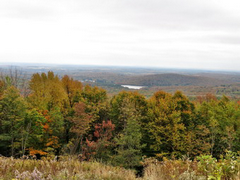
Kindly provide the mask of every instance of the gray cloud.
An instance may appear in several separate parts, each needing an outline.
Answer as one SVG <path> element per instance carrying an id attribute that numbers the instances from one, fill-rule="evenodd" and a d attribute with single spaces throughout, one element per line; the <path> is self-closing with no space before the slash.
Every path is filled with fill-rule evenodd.
<path id="1" fill-rule="evenodd" d="M 237 0 L 232 0 L 227 2 L 224 0 L 150 0 L 90 0 L 86 1 L 80 0 L 53 0 L 49 1 L 45 0 L 2 0 L 0 8 L 0 23 L 2 27 L 0 30 L 0 62 L 7 61 L 12 61 L 66 63 L 129 65 L 172 67 L 233 69 L 237 70 L 240 66 L 239 55 L 239 49 L 240 37 L 238 33 L 240 29 L 240 13 L 236 5 L 240 4 Z"/>

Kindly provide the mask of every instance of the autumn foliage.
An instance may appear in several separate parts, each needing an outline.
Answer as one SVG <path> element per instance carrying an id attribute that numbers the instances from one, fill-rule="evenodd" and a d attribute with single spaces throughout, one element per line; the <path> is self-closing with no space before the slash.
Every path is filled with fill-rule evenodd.
<path id="1" fill-rule="evenodd" d="M 34 155 L 39 154 L 40 156 L 63 155 L 78 155 L 80 160 L 84 161 L 95 160 L 99 160 L 128 168 L 134 168 L 141 166 L 143 157 L 155 157 L 159 160 L 166 158 L 180 158 L 185 155 L 191 159 L 202 154 L 207 154 L 219 159 L 226 151 L 236 152 L 240 151 L 240 107 L 239 100 L 232 100 L 225 96 L 218 98 L 212 94 L 197 97 L 191 101 L 183 93 L 178 91 L 173 94 L 162 91 L 158 91 L 148 99 L 136 92 L 124 91 L 110 97 L 104 89 L 88 85 L 84 85 L 80 82 L 66 75 L 61 78 L 52 72 L 47 73 L 34 74 L 29 82 L 29 95 L 23 97 L 18 88 L 0 81 L 0 154 L 7 156 L 20 157 L 24 155 Z"/>

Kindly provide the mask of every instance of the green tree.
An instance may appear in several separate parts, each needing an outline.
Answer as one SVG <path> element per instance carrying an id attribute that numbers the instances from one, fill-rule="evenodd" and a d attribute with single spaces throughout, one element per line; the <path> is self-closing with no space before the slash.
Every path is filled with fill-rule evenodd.
<path id="1" fill-rule="evenodd" d="M 35 109 L 30 109 L 27 113 L 25 121 L 28 126 L 28 132 L 26 137 L 27 137 L 24 145 L 24 149 L 29 152 L 30 155 L 40 154 L 41 155 L 45 155 L 48 153 L 46 152 L 45 151 L 46 146 L 45 137 L 45 131 L 44 126 L 47 122 L 47 120 L 43 115 L 43 114 Z"/>
<path id="2" fill-rule="evenodd" d="M 240 121 L 239 106 L 234 102 L 229 100 L 227 97 L 223 96 L 220 100 L 212 99 L 207 101 L 203 101 L 201 105 L 198 106 L 198 113 L 199 121 L 201 124 L 206 126 L 209 130 L 209 138 L 211 146 L 210 153 L 215 157 L 219 157 L 219 155 L 224 153 L 225 150 L 237 151 L 239 150 L 239 146 L 237 145 L 239 141 L 239 125 Z"/>
<path id="3" fill-rule="evenodd" d="M 82 98 L 80 101 L 86 104 L 86 112 L 92 115 L 92 122 L 99 123 L 101 123 L 103 120 L 108 119 L 107 114 L 108 114 L 108 110 L 107 95 L 106 90 L 96 87 L 91 87 L 90 85 L 86 85 L 83 90 L 82 93 Z M 92 123 L 92 127 L 93 129 L 93 125 Z"/>
<path id="4" fill-rule="evenodd" d="M 116 150 L 117 154 L 114 158 L 114 160 L 116 164 L 126 168 L 131 168 L 131 169 L 135 167 L 140 166 L 140 162 L 142 158 L 142 150 L 145 146 L 142 142 L 142 137 L 141 126 L 139 123 L 138 119 L 139 117 L 134 110 L 133 104 L 129 103 L 126 107 L 129 108 L 129 112 L 131 113 L 126 121 L 126 124 L 124 128 L 122 133 L 120 134 L 118 138 L 115 139 L 117 147 Z"/>
<path id="5" fill-rule="evenodd" d="M 140 94 L 136 92 L 129 92 L 123 91 L 118 94 L 114 96 L 111 100 L 110 105 L 110 110 L 109 115 L 110 113 L 110 118 L 116 126 L 116 133 L 121 132 L 126 124 L 127 120 L 131 115 L 133 113 L 138 114 L 138 122 L 142 125 L 144 122 L 146 118 L 147 112 L 147 102 L 145 99 L 145 97 Z M 129 109 L 129 104 L 132 104 L 132 109 Z"/>
<path id="6" fill-rule="evenodd" d="M 20 95 L 19 91 L 14 87 L 10 85 L 4 92 L 0 101 L 0 138 L 1 142 L 0 144 L 2 153 L 13 156 L 17 155 L 21 151 L 21 147 L 22 147 L 21 141 L 23 141 L 24 135 L 24 124 L 26 112 L 26 104 L 24 100 Z M 5 152 L 9 152 L 9 147 L 10 149 L 11 154 L 9 154 Z"/>
<path id="7" fill-rule="evenodd" d="M 172 95 L 168 93 L 161 91 L 157 91 L 154 95 L 149 101 L 148 120 L 145 126 L 147 130 L 152 141 L 150 141 L 150 148 L 155 151 L 160 153 L 178 156 L 184 151 L 184 147 L 185 131 L 186 128 L 182 120 L 181 115 L 181 111 L 178 110 L 178 104 L 172 99 Z"/>
<path id="8" fill-rule="evenodd" d="M 176 91 L 173 96 L 172 99 L 172 100 L 176 105 L 175 110 L 179 112 L 180 112 L 181 120 L 187 129 L 190 130 L 192 127 L 193 129 L 194 122 L 195 124 L 194 119 L 195 107 L 193 103 L 191 103 L 189 99 L 183 93 L 179 91 Z"/>

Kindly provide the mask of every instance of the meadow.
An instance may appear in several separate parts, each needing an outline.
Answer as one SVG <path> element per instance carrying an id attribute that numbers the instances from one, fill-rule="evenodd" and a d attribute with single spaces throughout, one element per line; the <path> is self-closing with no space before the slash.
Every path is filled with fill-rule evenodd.
<path id="1" fill-rule="evenodd" d="M 62 157 L 58 160 L 48 157 L 43 158 L 43 160 L 27 159 L 27 155 L 24 159 L 19 159 L 0 157 L 0 179 L 3 180 L 7 179 L 24 180 L 56 180 L 60 179 L 73 180 L 240 180 L 240 157 L 233 153 L 229 152 L 226 156 L 218 161 L 210 156 L 200 156 L 195 160 L 191 160 L 186 157 L 178 160 L 170 160 L 165 158 L 160 161 L 154 158 L 146 158 L 142 163 L 144 168 L 141 176 L 136 176 L 136 171 L 122 168 L 123 167 L 107 165 L 96 161 L 89 162 L 81 161 L 75 156 L 68 156 Z"/>

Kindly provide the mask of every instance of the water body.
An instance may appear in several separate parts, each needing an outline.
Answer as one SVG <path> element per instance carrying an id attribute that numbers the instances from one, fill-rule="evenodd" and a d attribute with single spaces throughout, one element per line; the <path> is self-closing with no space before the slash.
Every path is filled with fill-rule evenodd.
<path id="1" fill-rule="evenodd" d="M 126 85 L 121 85 L 121 86 L 129 89 L 133 89 L 138 90 L 144 88 L 146 86 L 140 86 Z"/>

